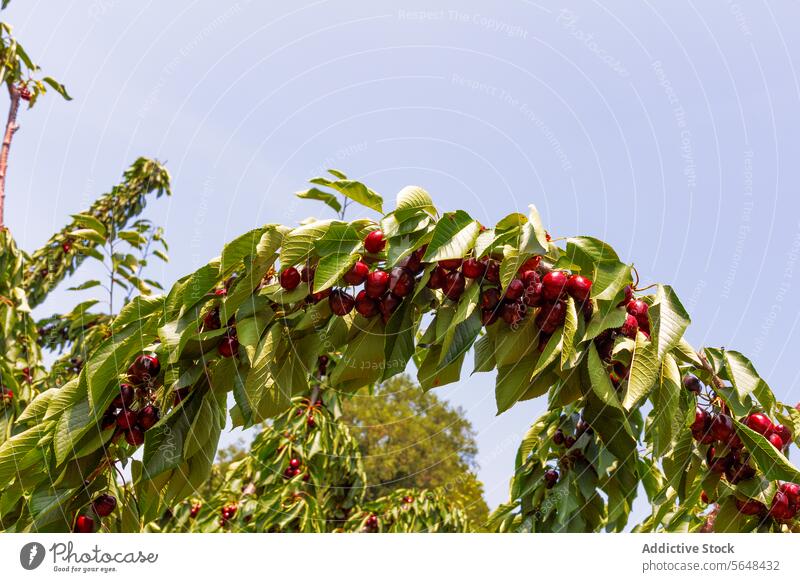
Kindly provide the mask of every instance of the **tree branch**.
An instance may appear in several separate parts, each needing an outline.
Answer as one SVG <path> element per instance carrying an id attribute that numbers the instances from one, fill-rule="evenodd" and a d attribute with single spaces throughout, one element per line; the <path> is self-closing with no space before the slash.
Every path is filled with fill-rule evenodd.
<path id="1" fill-rule="evenodd" d="M 11 82 L 7 83 L 10 100 L 9 111 L 4 133 L 2 145 L 0 149 L 0 228 L 4 226 L 4 216 L 5 188 L 8 166 L 8 160 L 10 148 L 13 136 L 19 127 L 16 122 L 19 107 L 20 97 L 20 92 Z"/>

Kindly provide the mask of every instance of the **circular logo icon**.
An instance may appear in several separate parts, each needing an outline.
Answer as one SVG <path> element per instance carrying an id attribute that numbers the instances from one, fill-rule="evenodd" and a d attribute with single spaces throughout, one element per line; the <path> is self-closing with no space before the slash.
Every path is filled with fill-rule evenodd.
<path id="1" fill-rule="evenodd" d="M 27 570 L 33 570 L 41 565 L 45 557 L 45 548 L 41 543 L 35 542 L 30 542 L 23 546 L 20 552 L 20 562 L 23 568 Z"/>

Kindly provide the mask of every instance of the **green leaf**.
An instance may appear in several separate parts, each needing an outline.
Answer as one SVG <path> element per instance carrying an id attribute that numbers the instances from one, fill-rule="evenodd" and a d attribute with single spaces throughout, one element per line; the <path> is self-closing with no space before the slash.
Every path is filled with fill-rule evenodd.
<path id="1" fill-rule="evenodd" d="M 416 186 L 406 186 L 398 193 L 397 198 L 396 207 L 394 213 L 401 222 L 406 219 L 419 213 L 425 213 L 434 217 L 437 212 L 430 195 L 423 188 Z"/>
<path id="2" fill-rule="evenodd" d="M 563 328 L 563 337 L 561 359 L 561 366 L 562 370 L 572 367 L 571 363 L 576 355 L 575 337 L 578 325 L 578 315 L 576 311 L 575 303 L 572 297 L 568 297 L 567 304 L 567 308 L 565 320 Z"/>
<path id="3" fill-rule="evenodd" d="M 617 393 L 601 360 L 594 344 L 591 344 L 588 351 L 588 372 L 592 390 L 602 403 L 618 409 L 622 409 Z"/>
<path id="4" fill-rule="evenodd" d="M 67 288 L 69 290 L 82 290 L 89 289 L 94 287 L 101 286 L 100 281 L 96 280 L 89 280 L 79 285 Z"/>
<path id="5" fill-rule="evenodd" d="M 319 292 L 334 286 L 339 282 L 341 278 L 352 266 L 356 261 L 356 257 L 349 254 L 333 254 L 322 257 L 317 266 L 314 277 L 314 292 Z"/>
<path id="6" fill-rule="evenodd" d="M 340 212 L 342 207 L 337 198 L 334 194 L 315 188 L 311 188 L 307 190 L 298 192 L 295 194 L 298 198 L 321 201 L 338 213 Z"/>
<path id="7" fill-rule="evenodd" d="M 386 363 L 385 359 L 383 325 L 381 319 L 376 317 L 371 319 L 367 325 L 354 338 L 349 341 L 342 357 L 337 363 L 330 378 L 331 386 L 347 383 L 351 385 L 359 383 L 358 387 L 365 386 L 379 380 L 383 374 Z"/>
<path id="8" fill-rule="evenodd" d="M 755 369 L 751 361 L 738 351 L 724 351 L 724 361 L 726 370 L 729 378 L 740 398 L 744 398 L 748 395 L 755 392 L 761 392 L 765 389 L 769 391 L 768 387 L 758 374 Z"/>
<path id="9" fill-rule="evenodd" d="M 657 346 L 657 356 L 660 360 L 669 351 L 676 346 L 690 323 L 690 318 L 671 287 L 659 284 L 654 302 L 648 311 L 652 324 L 652 340 Z"/>
<path id="10" fill-rule="evenodd" d="M 596 264 L 610 261 L 619 262 L 619 258 L 615 251 L 607 244 L 595 238 L 589 237 L 574 237 L 568 239 L 566 248 L 565 257 L 574 264 L 579 266 L 582 273 L 592 273 Z"/>
<path id="11" fill-rule="evenodd" d="M 360 221 L 356 223 L 333 222 L 323 235 L 319 239 L 314 242 L 314 247 L 317 254 L 322 257 L 329 255 L 351 254 L 361 247 L 363 241 L 363 237 L 360 232 L 365 225 Z"/>
<path id="12" fill-rule="evenodd" d="M 204 390 L 197 390 L 182 405 L 146 432 L 144 449 L 141 479 L 150 480 L 167 471 L 176 468 L 184 462 L 183 452 L 186 437 L 203 403 Z"/>
<path id="13" fill-rule="evenodd" d="M 101 245 L 105 244 L 106 241 L 105 236 L 95 230 L 91 229 L 87 229 L 78 229 L 71 232 L 70 236 L 77 239 L 86 239 Z"/>
<path id="14" fill-rule="evenodd" d="M 662 457 L 672 444 L 673 438 L 681 428 L 679 410 L 682 386 L 681 374 L 675 359 L 671 354 L 667 354 L 662 361 L 660 374 L 651 396 L 653 404 L 653 447 L 655 457 Z"/>
<path id="15" fill-rule="evenodd" d="M 649 394 L 655 383 L 660 369 L 659 359 L 656 352 L 656 343 L 646 340 L 644 335 L 640 331 L 637 335 L 627 386 L 623 400 L 624 409 L 630 410 L 639 404 Z"/>
<path id="16" fill-rule="evenodd" d="M 382 214 L 383 213 L 382 206 L 383 200 L 381 196 L 360 182 L 346 179 L 341 179 L 332 181 L 325 178 L 320 177 L 309 180 L 311 183 L 332 188 L 336 190 L 346 197 L 364 206 Z"/>
<path id="17" fill-rule="evenodd" d="M 314 222 L 300 226 L 292 230 L 284 236 L 280 253 L 280 259 L 281 267 L 283 268 L 304 263 L 313 253 L 315 246 L 315 242 L 322 238 L 333 223 L 332 219 Z"/>
<path id="18" fill-rule="evenodd" d="M 222 252 L 219 269 L 220 276 L 225 276 L 246 257 L 256 255 L 258 246 L 264 233 L 264 228 L 258 228 L 241 235 L 225 245 Z"/>
<path id="19" fill-rule="evenodd" d="M 71 215 L 77 225 L 85 229 L 95 231 L 104 238 L 106 237 L 108 233 L 105 225 L 100 220 L 93 216 L 88 214 L 78 214 L 74 215 Z"/>
<path id="20" fill-rule="evenodd" d="M 767 479 L 800 483 L 800 472 L 788 461 L 786 457 L 773 446 L 766 438 L 733 418 L 736 428 L 736 432 Z"/>
<path id="21" fill-rule="evenodd" d="M 460 210 L 455 212 L 447 213 L 439 220 L 434 228 L 431 241 L 428 245 L 424 260 L 430 262 L 449 259 L 463 258 L 473 246 L 480 231 L 479 224 L 465 212 Z"/>
<path id="22" fill-rule="evenodd" d="M 58 93 L 66 100 L 72 100 L 71 96 L 67 92 L 66 88 L 63 84 L 59 83 L 51 77 L 45 76 L 41 80 L 52 88 Z M 4 0 L 3 8 L 8 4 L 9 0 Z"/>

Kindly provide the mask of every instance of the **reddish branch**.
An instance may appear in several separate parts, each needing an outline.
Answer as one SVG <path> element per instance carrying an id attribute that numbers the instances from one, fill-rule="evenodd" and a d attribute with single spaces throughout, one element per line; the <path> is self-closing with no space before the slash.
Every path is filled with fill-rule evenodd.
<path id="1" fill-rule="evenodd" d="M 5 188 L 8 165 L 8 157 L 13 136 L 19 127 L 16 122 L 19 107 L 20 97 L 20 91 L 10 82 L 8 86 L 10 101 L 9 111 L 2 143 L 0 150 L 0 227 L 3 227 L 4 223 Z"/>

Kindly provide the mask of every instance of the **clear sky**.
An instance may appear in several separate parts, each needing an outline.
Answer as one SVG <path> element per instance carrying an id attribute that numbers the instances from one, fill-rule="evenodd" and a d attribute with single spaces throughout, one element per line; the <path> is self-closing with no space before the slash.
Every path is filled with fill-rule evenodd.
<path id="1" fill-rule="evenodd" d="M 174 179 L 174 197 L 151 205 L 146 215 L 166 227 L 172 261 L 152 274 L 168 284 L 216 255 L 225 241 L 258 224 L 278 221 L 291 224 L 321 210 L 292 196 L 308 179 L 331 165 L 365 181 L 390 201 L 405 184 L 424 185 L 441 209 L 462 207 L 486 224 L 535 202 L 553 236 L 587 234 L 605 239 L 638 268 L 645 282 L 670 282 L 694 317 L 687 338 L 695 345 L 725 346 L 746 352 L 782 400 L 799 401 L 797 365 L 800 232 L 799 201 L 800 82 L 794 65 L 800 56 L 800 6 L 795 2 L 579 2 L 565 3 L 446 1 L 407 2 L 297 1 L 289 3 L 240 1 L 15 1 L 3 15 L 44 70 L 66 83 L 75 101 L 50 98 L 29 115 L 23 113 L 12 151 L 7 212 L 10 226 L 23 247 L 31 251 L 98 194 L 107 191 L 133 159 L 142 154 L 166 161 Z M 491 507 L 506 499 L 516 445 L 544 402 L 527 402 L 496 418 L 492 375 L 483 373 L 438 392 L 464 409 L 478 431 L 480 471 Z M 55 311 L 74 301 L 74 294 L 59 292 L 40 311 Z"/>

